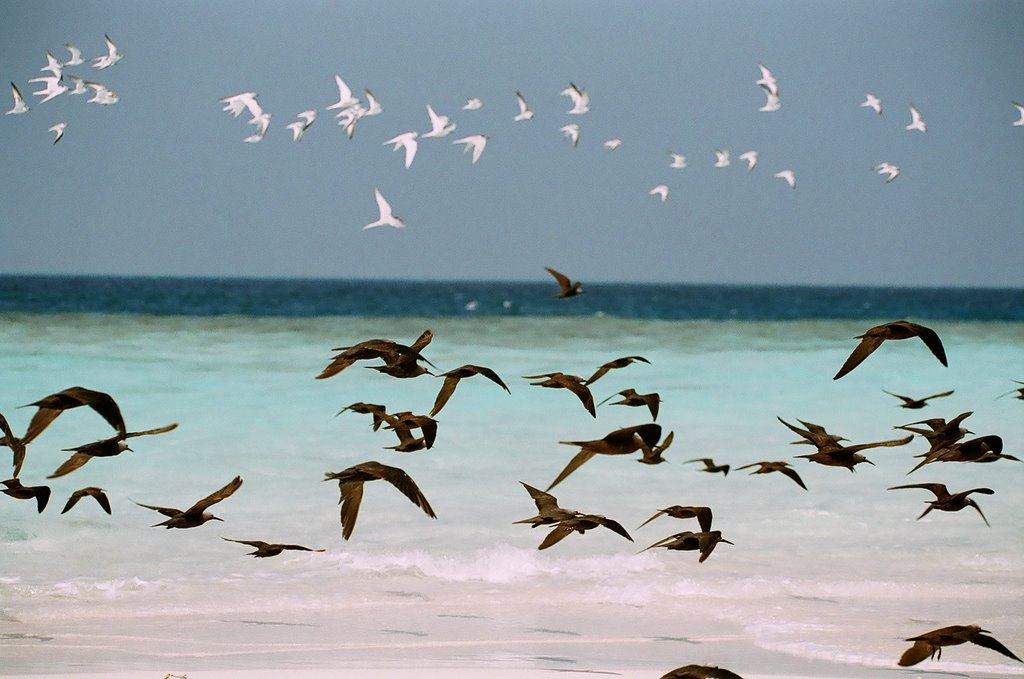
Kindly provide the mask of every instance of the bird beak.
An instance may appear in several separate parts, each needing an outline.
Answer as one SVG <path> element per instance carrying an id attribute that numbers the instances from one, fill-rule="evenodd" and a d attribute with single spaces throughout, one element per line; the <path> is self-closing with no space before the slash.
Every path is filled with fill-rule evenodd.
<path id="1" fill-rule="evenodd" d="M 125 451 L 136 452 L 131 448 L 126 446 Z"/>
<path id="2" fill-rule="evenodd" d="M 224 520 L 219 517 L 213 516 L 212 515 L 211 520 L 216 520 L 220 521 L 224 522 L 222 521 Z"/>
<path id="3" fill-rule="evenodd" d="M 726 539 L 720 539 L 720 542 L 722 542 L 732 545 L 736 544 Z"/>

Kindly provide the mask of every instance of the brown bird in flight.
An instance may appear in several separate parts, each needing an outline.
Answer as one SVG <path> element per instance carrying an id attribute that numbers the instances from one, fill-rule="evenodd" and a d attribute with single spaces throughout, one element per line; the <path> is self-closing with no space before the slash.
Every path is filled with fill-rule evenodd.
<path id="1" fill-rule="evenodd" d="M 781 473 L 789 477 L 802 488 L 807 490 L 806 486 L 795 470 L 785 461 L 761 461 L 746 465 L 736 468 L 739 470 L 750 468 L 757 466 L 759 468 L 751 473 L 751 475 L 758 474 L 765 474 L 775 472 Z"/>
<path id="2" fill-rule="evenodd" d="M 35 499 L 37 503 L 37 512 L 40 513 L 45 509 L 51 494 L 51 489 L 47 486 L 39 486 L 27 487 L 22 485 L 19 479 L 14 478 L 1 482 L 6 487 L 0 491 L 7 495 L 17 499 Z"/>
<path id="3" fill-rule="evenodd" d="M 569 278 L 560 272 L 545 266 L 545 270 L 555 278 L 559 286 L 560 290 L 556 297 L 563 298 L 573 297 L 583 293 L 581 281 L 572 282 Z"/>
<path id="4" fill-rule="evenodd" d="M 661 400 L 659 394 L 654 392 L 646 394 L 641 394 L 632 388 L 628 388 L 610 396 L 599 403 L 598 406 L 602 405 L 607 402 L 616 395 L 623 396 L 621 400 L 612 402 L 610 405 L 622 405 L 632 407 L 647 407 L 652 416 L 652 420 L 656 422 Z"/>
<path id="5" fill-rule="evenodd" d="M 46 478 L 55 478 L 63 476 L 79 468 L 95 457 L 110 457 L 118 455 L 122 452 L 132 450 L 127 444 L 126 439 L 140 436 L 166 433 L 177 428 L 177 422 L 162 427 L 136 432 L 128 432 L 119 434 L 112 437 L 73 448 L 63 449 L 64 452 L 73 452 L 72 456 L 61 465 L 51 474 Z"/>
<path id="6" fill-rule="evenodd" d="M 731 466 L 727 464 L 721 465 L 716 464 L 712 458 L 695 458 L 684 462 L 689 463 L 699 462 L 704 464 L 704 469 L 697 470 L 700 471 L 710 473 L 717 473 L 721 472 L 723 476 L 727 476 Z"/>
<path id="7" fill-rule="evenodd" d="M 976 625 L 955 625 L 941 628 L 907 639 L 915 643 L 903 653 L 898 662 L 899 666 L 912 666 L 928 658 L 941 659 L 942 647 L 958 645 L 969 642 L 998 652 L 1019 662 L 1024 662 L 1001 643 L 989 635 L 992 633 Z"/>
<path id="8" fill-rule="evenodd" d="M 33 416 L 22 440 L 27 444 L 39 436 L 53 420 L 66 410 L 82 406 L 88 406 L 100 415 L 118 432 L 123 435 L 127 432 L 119 406 L 109 394 L 78 386 L 74 386 L 48 396 L 35 402 L 21 407 L 37 406 L 38 410 Z"/>
<path id="9" fill-rule="evenodd" d="M 8 422 L 4 416 L 0 413 L 0 430 L 4 434 L 0 441 L 0 446 L 5 446 L 11 449 L 13 456 L 13 478 L 18 478 L 26 455 L 26 442 L 22 439 L 15 436 Z"/>
<path id="10" fill-rule="evenodd" d="M 703 563 L 710 555 L 720 541 L 730 545 L 735 544 L 721 537 L 721 531 L 716 531 L 696 532 L 686 531 L 668 536 L 647 547 L 641 552 L 658 547 L 663 547 L 669 550 L 680 551 L 700 551 L 700 556 L 697 563 Z"/>
<path id="11" fill-rule="evenodd" d="M 854 369 L 886 340 L 900 340 L 915 337 L 919 337 L 944 366 L 948 365 L 944 350 L 940 339 L 934 331 L 924 326 L 904 320 L 899 320 L 872 327 L 863 334 L 854 338 L 862 340 L 848 358 L 833 379 L 837 380 Z"/>
<path id="12" fill-rule="evenodd" d="M 376 461 L 368 461 L 353 466 L 339 472 L 327 472 L 324 480 L 337 480 L 339 484 L 341 508 L 340 515 L 343 539 L 348 540 L 353 532 L 363 494 L 363 487 L 365 482 L 384 479 L 393 485 L 431 518 L 437 518 L 425 497 L 411 477 L 402 469 L 382 464 Z"/>
<path id="13" fill-rule="evenodd" d="M 247 554 L 257 558 L 263 558 L 276 556 L 287 550 L 291 550 L 317 552 L 324 552 L 326 549 L 312 549 L 301 545 L 293 544 L 268 543 L 263 541 L 255 540 L 240 540 L 221 537 L 223 540 L 248 545 L 256 550 Z"/>
<path id="14" fill-rule="evenodd" d="M 689 506 L 673 505 L 666 508 L 662 509 L 638 526 L 639 528 L 659 517 L 665 515 L 678 519 L 696 518 L 702 532 L 706 532 L 710 531 L 713 517 L 712 510 L 706 506 Z"/>
<path id="15" fill-rule="evenodd" d="M 163 526 L 168 529 L 175 528 L 183 529 L 197 527 L 211 520 L 224 521 L 206 510 L 211 506 L 229 497 L 240 488 L 243 482 L 240 476 L 236 476 L 232 481 L 206 497 L 198 501 L 186 510 L 181 510 L 174 508 L 155 506 L 134 502 L 139 506 L 156 511 L 169 518 L 162 522 L 154 525 L 154 527 Z"/>
<path id="16" fill-rule="evenodd" d="M 468 364 L 438 375 L 445 378 L 429 415 L 432 417 L 438 413 L 448 401 L 454 392 L 460 380 L 477 375 L 482 375 L 501 387 L 508 393 L 511 392 L 495 371 L 490 368 Z"/>
<path id="17" fill-rule="evenodd" d="M 926 501 L 928 506 L 917 519 L 922 518 L 934 509 L 950 512 L 958 511 L 968 506 L 974 507 L 988 527 L 989 524 L 981 509 L 969 495 L 975 493 L 990 495 L 994 494 L 994 490 L 987 488 L 975 488 L 951 494 L 945 485 L 940 483 L 921 483 L 901 485 L 888 488 L 888 490 L 898 489 L 917 488 L 928 490 L 934 494 L 936 499 Z"/>
<path id="18" fill-rule="evenodd" d="M 373 423 L 372 425 L 373 431 L 377 431 L 382 423 L 386 422 L 388 415 L 386 411 L 386 407 L 382 405 L 362 402 L 356 402 L 347 406 L 337 413 L 337 416 L 347 411 L 351 411 L 361 414 L 371 414 L 373 418 Z"/>
<path id="19" fill-rule="evenodd" d="M 83 497 L 89 496 L 93 497 L 103 510 L 109 515 L 112 513 L 109 500 L 103 490 L 97 487 L 90 486 L 75 491 L 69 498 L 64 508 L 61 513 L 65 513 L 72 509 Z"/>
<path id="20" fill-rule="evenodd" d="M 384 366 L 374 368 L 397 377 L 413 377 L 428 372 L 416 363 L 421 360 L 432 366 L 419 352 L 429 344 L 433 336 L 428 328 L 412 344 L 407 346 L 390 339 L 371 339 L 346 347 L 338 347 L 331 350 L 339 352 L 315 379 L 324 379 L 334 376 L 357 361 L 380 358 L 385 362 Z"/>
<path id="21" fill-rule="evenodd" d="M 917 399 L 887 391 L 883 389 L 882 392 L 900 399 L 902 403 L 899 407 L 910 409 L 920 409 L 926 406 L 928 401 L 932 399 L 949 396 L 953 394 L 955 390 L 951 390 L 927 396 Z"/>
<path id="22" fill-rule="evenodd" d="M 537 548 L 543 550 L 557 543 L 574 532 L 582 534 L 601 525 L 631 541 L 631 537 L 622 525 L 616 521 L 600 515 L 583 513 L 559 507 L 556 498 L 548 493 L 539 490 L 523 482 L 520 482 L 532 497 L 539 512 L 536 516 L 513 522 L 517 523 L 528 523 L 533 527 L 544 525 L 555 525 Z"/>
<path id="23" fill-rule="evenodd" d="M 534 382 L 530 385 L 548 388 L 565 388 L 577 396 L 587 411 L 596 419 L 596 413 L 594 401 L 592 394 L 586 385 L 586 381 L 580 376 L 567 374 L 560 372 L 542 374 L 522 377 L 526 379 L 540 379 L 540 382 Z"/>
<path id="24" fill-rule="evenodd" d="M 623 368 L 637 361 L 650 364 L 650 361 L 641 356 L 627 356 L 607 362 L 598 367 L 591 377 L 585 380 L 585 384 L 589 385 L 598 380 L 610 370 Z"/>
<path id="25" fill-rule="evenodd" d="M 614 455 L 626 455 L 657 444 L 661 436 L 662 429 L 660 425 L 653 423 L 618 429 L 610 433 L 601 439 L 586 441 L 561 441 L 560 444 L 578 446 L 582 449 L 576 454 L 546 490 L 550 490 L 587 461 L 597 454 Z"/>

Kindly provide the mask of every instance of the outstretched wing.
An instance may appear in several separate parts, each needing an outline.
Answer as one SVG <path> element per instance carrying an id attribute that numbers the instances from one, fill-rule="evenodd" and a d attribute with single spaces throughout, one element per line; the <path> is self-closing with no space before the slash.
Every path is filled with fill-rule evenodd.
<path id="1" fill-rule="evenodd" d="M 411 501 L 419 507 L 431 518 L 437 518 L 425 497 L 413 479 L 402 469 L 378 463 L 361 465 L 361 469 L 381 479 L 389 482 Z"/>
<path id="2" fill-rule="evenodd" d="M 1017 661 L 1024 662 L 1001 643 L 994 638 L 983 634 L 976 634 L 971 640 L 976 644 L 996 651 Z"/>
<path id="3" fill-rule="evenodd" d="M 912 328 L 933 354 L 943 365 L 948 367 L 947 361 L 943 346 L 939 337 L 932 329 L 916 324 L 911 323 L 907 324 Z"/>
<path id="4" fill-rule="evenodd" d="M 201 513 L 211 506 L 227 498 L 240 488 L 243 482 L 240 476 L 236 476 L 232 481 L 208 496 L 198 501 L 184 513 Z"/>
<path id="5" fill-rule="evenodd" d="M 126 432 L 122 438 L 129 438 L 147 435 L 152 435 L 164 433 L 174 430 L 178 427 L 178 423 L 172 423 L 172 424 L 157 428 L 135 432 Z"/>
<path id="6" fill-rule="evenodd" d="M 86 464 L 94 456 L 81 452 L 76 452 L 53 472 L 46 478 L 57 478 L 68 474 L 76 470 Z"/>
<path id="7" fill-rule="evenodd" d="M 559 523 L 551 530 L 538 547 L 539 551 L 545 549 L 557 543 L 576 530 L 570 525 L 563 523 Z"/>
<path id="8" fill-rule="evenodd" d="M 584 447 L 580 452 L 576 454 L 546 490 L 550 491 L 554 487 L 596 454 L 596 453 Z"/>
<path id="9" fill-rule="evenodd" d="M 853 351 L 840 369 L 833 378 L 835 380 L 839 379 L 854 369 L 882 344 L 885 338 L 875 337 L 864 337 Z"/>

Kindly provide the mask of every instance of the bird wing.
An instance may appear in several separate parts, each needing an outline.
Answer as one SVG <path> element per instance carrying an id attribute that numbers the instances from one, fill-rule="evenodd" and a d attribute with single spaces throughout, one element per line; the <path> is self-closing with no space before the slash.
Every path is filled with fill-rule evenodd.
<path id="1" fill-rule="evenodd" d="M 994 638 L 983 634 L 976 634 L 970 639 L 973 643 L 998 652 L 1020 662 L 1024 662 L 1001 643 Z"/>
<path id="2" fill-rule="evenodd" d="M 883 441 L 843 446 L 842 450 L 852 453 L 862 450 L 880 447 L 895 447 L 904 445 L 910 442 L 913 438 L 913 434 L 903 438 Z"/>
<path id="3" fill-rule="evenodd" d="M 585 408 L 592 416 L 596 418 L 596 411 L 593 396 L 589 389 L 585 384 L 571 380 L 567 380 L 562 385 L 577 396 L 583 404 Z"/>
<path id="4" fill-rule="evenodd" d="M 240 476 L 236 476 L 234 479 L 224 486 L 206 497 L 198 501 L 183 513 L 200 513 L 204 511 L 209 507 L 225 499 L 231 495 L 240 488 L 243 482 Z"/>
<path id="5" fill-rule="evenodd" d="M 945 397 L 953 394 L 955 390 L 950 390 L 923 397 L 920 401 L 925 401 L 936 398 Z"/>
<path id="6" fill-rule="evenodd" d="M 638 529 L 649 523 L 655 519 L 665 514 L 667 510 L 660 510 L 638 526 Z"/>
<path id="7" fill-rule="evenodd" d="M 590 459 L 597 453 L 585 447 L 573 457 L 563 470 L 549 486 L 546 490 L 550 490 Z"/>
<path id="8" fill-rule="evenodd" d="M 618 534 L 624 537 L 628 540 L 632 542 L 633 540 L 624 527 L 618 521 L 604 517 L 597 517 L 600 524 Z"/>
<path id="9" fill-rule="evenodd" d="M 799 486 L 805 490 L 807 490 L 807 488 L 802 480 L 798 474 L 795 470 L 787 466 L 777 468 L 777 472 L 778 471 L 784 474 L 796 482 Z"/>
<path id="10" fill-rule="evenodd" d="M 438 413 L 448 401 L 455 390 L 460 379 L 459 377 L 449 376 L 445 378 L 441 388 L 438 393 L 432 409 L 428 415 L 432 417 Z"/>
<path id="11" fill-rule="evenodd" d="M 571 282 L 569 278 L 560 272 L 549 267 L 544 268 L 554 277 L 562 291 L 565 292 L 571 289 Z"/>
<path id="12" fill-rule="evenodd" d="M 712 510 L 708 507 L 700 506 L 692 508 L 702 532 L 709 532 L 711 529 L 713 515 Z"/>
<path id="13" fill-rule="evenodd" d="M 934 331 L 929 328 L 916 324 L 909 324 L 937 359 L 941 362 L 943 366 L 948 366 L 946 357 L 943 346 L 939 337 Z"/>
<path id="14" fill-rule="evenodd" d="M 544 513 L 554 509 L 559 509 L 556 498 L 552 495 L 548 493 L 535 488 L 524 482 L 520 482 L 528 492 L 534 501 L 537 508 L 540 513 Z"/>
<path id="15" fill-rule="evenodd" d="M 563 523 L 558 524 L 551 530 L 538 547 L 538 550 L 543 550 L 555 544 L 574 532 L 575 528 L 571 524 Z"/>
<path id="16" fill-rule="evenodd" d="M 437 518 L 422 492 L 412 478 L 402 469 L 379 464 L 365 470 L 381 479 L 388 481 L 407 497 L 411 501 L 423 510 L 430 518 Z"/>
<path id="17" fill-rule="evenodd" d="M 81 387 L 75 386 L 53 394 L 30 405 L 36 405 L 39 409 L 30 422 L 23 441 L 27 443 L 37 437 L 62 412 L 67 409 L 87 405 L 104 418 L 115 430 L 124 435 L 126 430 L 122 415 L 117 404 L 109 394 Z"/>
<path id="18" fill-rule="evenodd" d="M 156 511 L 167 517 L 173 518 L 182 514 L 183 513 L 180 509 L 165 507 L 144 504 L 133 500 L 134 503 L 142 507 Z"/>
<path id="19" fill-rule="evenodd" d="M 349 482 L 339 483 L 339 487 L 341 499 L 340 519 L 342 527 L 342 533 L 343 539 L 348 540 L 353 532 L 363 494 L 364 481 L 353 481 Z"/>
<path id="20" fill-rule="evenodd" d="M 492 369 L 482 366 L 471 366 L 477 374 L 479 374 L 487 378 L 502 388 L 509 394 L 510 390 L 497 373 Z"/>
<path id="21" fill-rule="evenodd" d="M 243 540 L 233 539 L 222 537 L 223 540 L 243 544 L 252 547 L 256 549 L 265 549 L 271 546 L 270 544 L 262 541 L 256 540 Z"/>
<path id="22" fill-rule="evenodd" d="M 918 488 L 927 490 L 933 493 L 936 497 L 937 501 L 941 501 L 950 497 L 950 494 L 944 484 L 938 483 L 919 483 L 917 484 L 910 484 L 900 485 L 888 488 L 888 490 L 897 489 L 901 489 Z"/>
<path id="23" fill-rule="evenodd" d="M 152 429 L 135 432 L 128 432 L 124 434 L 123 438 L 127 439 L 127 438 L 165 433 L 173 430 L 178 427 L 178 423 L 172 423 L 172 424 Z"/>
<path id="24" fill-rule="evenodd" d="M 882 344 L 885 338 L 873 337 L 864 337 L 858 345 L 854 349 L 846 361 L 833 378 L 835 380 L 839 379 L 851 371 L 855 368 Z"/>
<path id="25" fill-rule="evenodd" d="M 76 470 L 86 464 L 94 456 L 81 452 L 76 452 L 53 472 L 46 478 L 57 478 L 68 474 Z"/>
<path id="26" fill-rule="evenodd" d="M 913 645 L 902 654 L 898 662 L 898 666 L 912 666 L 930 657 L 934 652 L 936 648 L 931 644 L 922 640 L 916 640 Z"/>

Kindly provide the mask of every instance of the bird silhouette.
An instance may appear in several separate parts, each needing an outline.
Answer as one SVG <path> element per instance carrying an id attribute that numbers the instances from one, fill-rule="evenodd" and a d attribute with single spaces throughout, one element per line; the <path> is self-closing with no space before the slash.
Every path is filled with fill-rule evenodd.
<path id="1" fill-rule="evenodd" d="M 64 452 L 73 452 L 72 456 L 62 464 L 51 474 L 46 478 L 57 478 L 65 475 L 79 468 L 95 457 L 110 457 L 118 455 L 122 452 L 132 450 L 127 444 L 126 439 L 134 437 L 159 434 L 168 432 L 177 428 L 177 422 L 172 424 L 157 428 L 136 432 L 128 432 L 73 448 L 63 449 Z"/>
<path id="2" fill-rule="evenodd" d="M 339 485 L 341 510 L 340 517 L 342 528 L 342 535 L 345 540 L 349 539 L 354 529 L 363 494 L 363 487 L 365 482 L 377 480 L 386 480 L 394 486 L 431 518 L 437 518 L 425 497 L 411 477 L 402 469 L 382 464 L 376 461 L 368 461 L 353 466 L 339 472 L 327 472 L 324 480 L 337 480 Z"/>
<path id="3" fill-rule="evenodd" d="M 628 388 L 610 396 L 596 405 L 600 406 L 607 402 L 616 395 L 623 396 L 621 400 L 612 402 L 610 405 L 622 405 L 632 407 L 647 407 L 652 416 L 652 420 L 656 421 L 659 410 L 661 400 L 658 393 L 639 394 L 634 388 Z"/>
<path id="4" fill-rule="evenodd" d="M 899 666 L 912 666 L 928 658 L 941 659 L 942 647 L 958 645 L 969 642 L 998 652 L 1019 662 L 1024 662 L 1001 643 L 988 634 L 992 633 L 976 625 L 954 625 L 934 630 L 906 639 L 915 643 L 902 654 L 898 662 Z"/>
<path id="5" fill-rule="evenodd" d="M 704 464 L 704 469 L 697 470 L 700 471 L 710 473 L 721 473 L 725 476 L 727 476 L 731 466 L 727 464 L 721 465 L 716 464 L 712 458 L 695 458 L 684 462 L 689 463 L 699 462 Z"/>
<path id="6" fill-rule="evenodd" d="M 21 407 L 37 406 L 38 410 L 33 416 L 22 440 L 25 445 L 38 437 L 63 411 L 83 406 L 88 406 L 100 415 L 118 432 L 124 436 L 126 432 L 124 421 L 118 405 L 109 394 L 81 387 L 76 385 Z"/>
<path id="7" fill-rule="evenodd" d="M 735 544 L 721 537 L 721 530 L 696 532 L 686 531 L 668 536 L 645 548 L 642 552 L 653 548 L 660 547 L 675 551 L 700 551 L 698 563 L 703 563 L 710 555 L 719 542 L 723 542 L 730 545 Z"/>
<path id="8" fill-rule="evenodd" d="M 853 351 L 833 379 L 839 379 L 854 369 L 882 344 L 886 340 L 900 340 L 915 337 L 919 337 L 942 364 L 944 366 L 948 365 L 943 346 L 939 337 L 933 330 L 924 326 L 904 320 L 899 320 L 872 327 L 863 334 L 854 338 L 862 340 Z"/>
<path id="9" fill-rule="evenodd" d="M 0 430 L 4 435 L 0 440 L 0 446 L 5 446 L 11 449 L 13 456 L 13 478 L 18 478 L 26 456 L 26 442 L 14 434 L 8 422 L 4 416 L 0 413 Z"/>
<path id="10" fill-rule="evenodd" d="M 585 382 L 588 386 L 599 379 L 609 371 L 613 369 L 618 369 L 623 368 L 635 362 L 641 362 L 649 364 L 651 362 L 642 356 L 626 356 L 606 362 L 597 368 L 596 370 Z"/>
<path id="11" fill-rule="evenodd" d="M 1 492 L 16 499 L 35 499 L 37 504 L 37 512 L 40 513 L 45 509 L 51 494 L 51 489 L 47 486 L 36 486 L 26 487 L 16 478 L 12 478 L 1 482 L 5 487 Z"/>
<path id="12" fill-rule="evenodd" d="M 917 518 L 922 518 L 934 509 L 950 512 L 958 511 L 968 506 L 973 507 L 979 514 L 987 526 L 990 525 L 979 506 L 969 495 L 975 493 L 990 495 L 995 494 L 992 489 L 981 487 L 967 490 L 952 494 L 948 491 L 946 485 L 939 483 L 920 483 L 900 485 L 888 488 L 888 490 L 899 489 L 918 488 L 927 490 L 935 494 L 935 500 L 926 501 L 927 507 Z"/>
<path id="13" fill-rule="evenodd" d="M 589 414 L 596 418 L 596 411 L 593 396 L 582 377 L 558 372 L 527 376 L 522 377 L 531 380 L 538 379 L 542 381 L 531 383 L 531 386 L 538 386 L 548 388 L 564 388 L 577 396 Z"/>
<path id="14" fill-rule="evenodd" d="M 795 470 L 785 461 L 760 461 L 736 468 L 740 470 L 755 467 L 760 467 L 751 473 L 751 475 L 758 474 L 765 474 L 775 472 L 781 473 L 789 477 L 803 489 L 807 490 L 806 486 Z"/>
<path id="15" fill-rule="evenodd" d="M 167 507 L 156 506 L 135 502 L 139 506 L 156 511 L 170 518 L 155 525 L 153 527 L 162 526 L 168 529 L 174 528 L 183 529 L 197 527 L 211 520 L 223 521 L 224 520 L 206 511 L 211 506 L 229 497 L 240 488 L 243 482 L 240 476 L 236 476 L 233 480 L 221 488 L 193 504 L 192 506 L 185 510 Z"/>
<path id="16" fill-rule="evenodd" d="M 109 499 L 101 488 L 90 486 L 74 491 L 68 500 L 61 513 L 65 513 L 72 509 L 78 502 L 81 499 L 88 496 L 93 497 L 103 510 L 109 515 L 112 513 Z"/>
<path id="17" fill-rule="evenodd" d="M 324 552 L 326 549 L 314 549 L 295 544 L 268 543 L 263 541 L 255 540 L 241 540 L 222 537 L 223 540 L 248 545 L 256 550 L 247 554 L 257 558 L 263 558 L 276 556 L 287 550 L 318 552 Z"/>
<path id="18" fill-rule="evenodd" d="M 477 375 L 482 375 L 501 387 L 509 394 L 509 389 L 494 370 L 481 366 L 468 364 L 438 375 L 445 378 L 429 415 L 432 417 L 438 413 L 448 401 L 454 392 L 460 380 Z"/>
<path id="19" fill-rule="evenodd" d="M 660 510 L 637 527 L 642 527 L 657 518 L 664 515 L 678 519 L 696 518 L 702 532 L 706 532 L 710 531 L 713 517 L 712 510 L 706 506 L 689 506 L 673 505 Z"/>
<path id="20" fill-rule="evenodd" d="M 545 270 L 554 277 L 559 286 L 559 293 L 555 295 L 558 298 L 567 298 L 576 296 L 583 293 L 582 284 L 580 281 L 573 282 L 567 276 L 560 272 L 549 267 L 545 267 Z"/>
<path id="21" fill-rule="evenodd" d="M 386 407 L 382 405 L 362 402 L 356 402 L 347 406 L 337 413 L 337 416 L 345 412 L 350 411 L 362 414 L 370 414 L 374 417 L 372 425 L 373 431 L 377 431 L 381 425 L 387 421 L 387 416 Z"/>
<path id="22" fill-rule="evenodd" d="M 928 401 L 932 399 L 949 396 L 954 393 L 954 389 L 943 392 L 934 394 L 917 399 L 887 391 L 883 389 L 882 391 L 901 400 L 902 404 L 898 407 L 909 409 L 920 409 L 926 406 Z"/>
<path id="23" fill-rule="evenodd" d="M 597 454 L 614 455 L 623 455 L 642 450 L 645 445 L 649 447 L 657 444 L 661 436 L 662 429 L 660 425 L 653 423 L 618 429 L 597 440 L 583 441 L 561 441 L 560 444 L 579 446 L 580 450 L 571 460 L 546 490 L 550 490 L 583 464 Z"/>
<path id="24" fill-rule="evenodd" d="M 431 342 L 433 335 L 429 329 L 423 332 L 418 339 L 408 346 L 389 339 L 369 339 L 347 347 L 338 347 L 331 350 L 339 352 L 315 379 L 325 379 L 333 376 L 360 360 L 382 359 L 385 363 L 381 372 L 393 371 L 394 376 L 405 376 L 401 373 L 411 373 L 422 374 L 427 371 L 416 364 L 418 360 L 433 365 L 420 354 L 420 350 Z"/>

